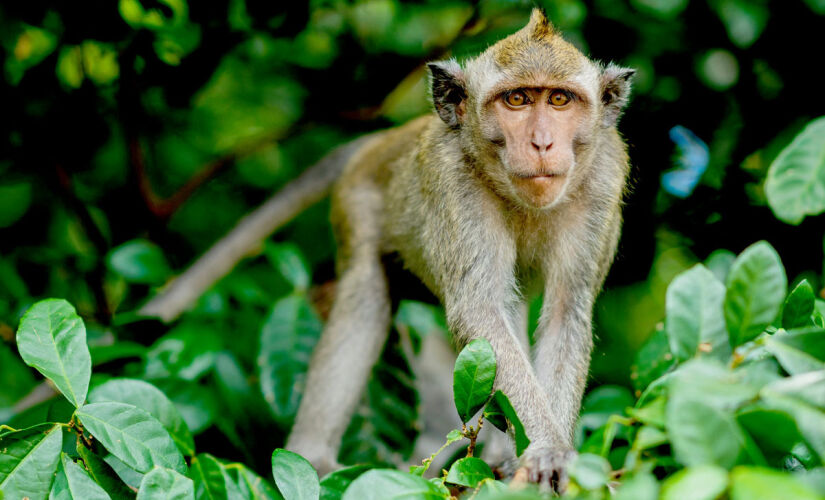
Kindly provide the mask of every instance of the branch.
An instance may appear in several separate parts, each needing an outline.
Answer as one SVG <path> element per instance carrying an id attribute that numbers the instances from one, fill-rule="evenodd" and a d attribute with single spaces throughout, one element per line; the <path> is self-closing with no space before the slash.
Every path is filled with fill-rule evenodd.
<path id="1" fill-rule="evenodd" d="M 195 303 L 204 292 L 233 269 L 238 262 L 258 248 L 260 243 L 307 208 L 324 198 L 350 158 L 361 147 L 368 137 L 363 137 L 336 149 L 268 199 L 264 204 L 246 216 L 225 236 L 214 245 L 181 275 L 137 311 L 139 316 L 156 317 L 166 322 L 171 322 Z"/>

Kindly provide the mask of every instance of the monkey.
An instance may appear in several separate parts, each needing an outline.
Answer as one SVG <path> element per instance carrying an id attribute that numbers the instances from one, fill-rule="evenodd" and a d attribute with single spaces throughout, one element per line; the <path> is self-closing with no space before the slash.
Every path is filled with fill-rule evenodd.
<path id="1" fill-rule="evenodd" d="M 567 481 L 567 465 L 575 456 L 573 436 L 588 372 L 593 341 L 591 327 L 593 304 L 615 255 L 620 234 L 622 201 L 629 171 L 627 148 L 616 126 L 628 100 L 634 70 L 591 60 L 563 38 L 540 9 L 534 9 L 526 26 L 461 64 L 455 59 L 428 63 L 434 112 L 396 128 L 369 135 L 347 153 L 339 177 L 332 188 L 331 219 L 338 247 L 336 264 L 339 280 L 330 316 L 311 359 L 304 392 L 286 447 L 306 457 L 323 474 L 336 468 L 339 444 L 388 335 L 391 317 L 388 283 L 381 257 L 393 253 L 442 301 L 451 333 L 459 346 L 479 337 L 491 343 L 499 366 L 493 386 L 508 395 L 531 442 L 519 460 L 530 481 L 563 490 Z M 543 293 L 541 314 L 532 348 L 524 340 L 525 300 Z"/>

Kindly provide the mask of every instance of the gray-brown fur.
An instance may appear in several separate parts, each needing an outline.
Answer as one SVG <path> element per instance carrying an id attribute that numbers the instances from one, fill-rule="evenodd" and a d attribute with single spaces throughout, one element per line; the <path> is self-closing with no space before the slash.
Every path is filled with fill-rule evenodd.
<path id="1" fill-rule="evenodd" d="M 434 101 L 438 112 L 372 137 L 349 162 L 333 193 L 333 221 L 340 246 L 338 265 L 341 279 L 331 317 L 311 363 L 306 391 L 287 447 L 303 454 L 324 473 L 334 466 L 340 440 L 386 337 L 390 314 L 387 287 L 380 263 L 382 254 L 394 252 L 443 302 L 450 329 L 459 345 L 476 338 L 487 338 L 495 350 L 499 367 L 495 385 L 508 395 L 524 424 L 532 443 L 520 461 L 532 481 L 565 487 L 564 465 L 571 458 L 573 432 L 587 376 L 592 344 L 591 321 L 593 303 L 615 254 L 621 221 L 620 208 L 628 167 L 626 148 L 614 126 L 628 95 L 630 70 L 594 63 L 563 40 L 539 11 L 534 11 L 528 26 L 464 64 L 441 62 L 432 67 Z M 572 88 L 577 94 L 575 113 L 561 114 L 549 110 L 548 119 L 570 120 L 572 160 L 562 174 L 527 180 L 530 187 L 552 186 L 553 196 L 527 198 L 512 181 L 515 165 L 492 108 L 507 87 Z M 544 304 L 532 354 L 523 346 L 523 303 L 534 293 L 544 293 Z M 556 169 L 556 163 L 541 159 L 536 168 Z"/>

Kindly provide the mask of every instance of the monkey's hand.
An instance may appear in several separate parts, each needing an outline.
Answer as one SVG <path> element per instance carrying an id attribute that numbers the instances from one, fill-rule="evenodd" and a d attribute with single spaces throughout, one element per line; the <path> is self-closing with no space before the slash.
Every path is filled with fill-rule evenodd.
<path id="1" fill-rule="evenodd" d="M 554 491 L 560 494 L 566 490 L 569 482 L 568 467 L 577 456 L 577 453 L 573 450 L 561 448 L 541 447 L 535 447 L 529 446 L 520 459 L 520 466 L 514 476 L 514 482 L 522 478 L 532 483 L 538 484 L 541 491 Z"/>

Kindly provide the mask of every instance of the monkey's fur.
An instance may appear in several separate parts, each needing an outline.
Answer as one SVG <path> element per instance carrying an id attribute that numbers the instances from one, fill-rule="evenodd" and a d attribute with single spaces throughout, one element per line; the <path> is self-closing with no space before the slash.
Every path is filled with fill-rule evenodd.
<path id="1" fill-rule="evenodd" d="M 573 432 L 588 371 L 592 343 L 591 322 L 593 302 L 614 257 L 621 226 L 620 206 L 628 172 L 627 149 L 615 126 L 628 97 L 633 70 L 593 62 L 560 37 L 540 11 L 534 10 L 528 25 L 462 66 L 453 60 L 431 64 L 433 99 L 437 113 L 370 137 L 349 159 L 332 193 L 332 220 L 339 244 L 338 267 L 340 279 L 331 315 L 311 361 L 305 392 L 287 447 L 306 456 L 323 474 L 335 467 L 340 441 L 388 334 L 391 312 L 381 255 L 393 253 L 437 295 L 445 307 L 449 327 L 459 345 L 483 337 L 492 344 L 499 364 L 495 385 L 510 398 L 532 442 L 520 460 L 531 481 L 565 487 L 565 465 L 573 455 Z M 512 89 L 523 89 L 524 97 L 553 95 L 553 89 L 563 89 L 574 97 L 570 108 L 552 109 L 542 102 L 523 112 L 502 103 Z M 544 292 L 544 301 L 532 357 L 523 342 L 524 303 L 531 295 Z"/>

